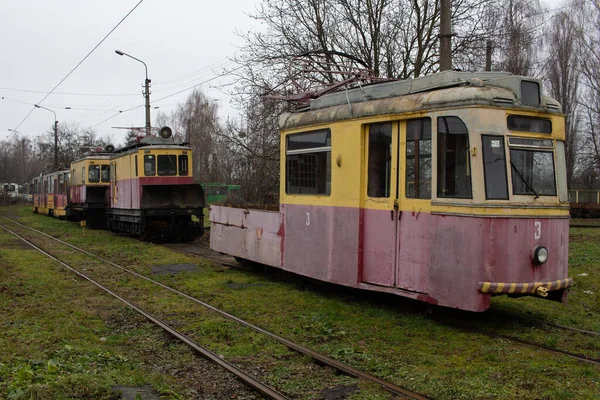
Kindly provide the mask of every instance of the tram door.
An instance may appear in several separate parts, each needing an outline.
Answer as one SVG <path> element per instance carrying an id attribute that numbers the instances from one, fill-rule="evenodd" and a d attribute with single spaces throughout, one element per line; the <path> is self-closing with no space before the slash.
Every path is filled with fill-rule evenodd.
<path id="1" fill-rule="evenodd" d="M 427 235 L 423 227 L 428 225 L 428 213 L 420 213 L 430 204 L 431 194 L 431 118 L 416 118 L 398 122 L 375 124 L 366 127 L 364 146 L 366 150 L 364 158 L 362 216 L 362 263 L 361 280 L 368 283 L 420 292 L 424 292 L 426 288 L 428 241 L 422 238 Z M 409 208 L 415 212 L 401 211 Z"/>
<path id="2" fill-rule="evenodd" d="M 365 126 L 363 140 L 365 151 L 363 175 L 361 193 L 362 202 L 361 217 L 361 262 L 360 281 L 390 287 L 395 286 L 397 237 L 398 227 L 398 150 L 398 123 L 384 122 Z"/>
<path id="3" fill-rule="evenodd" d="M 110 207 L 117 207 L 118 196 L 117 181 L 117 177 L 116 162 L 112 161 L 110 164 L 110 175 L 111 179 L 110 190 L 111 202 Z"/>

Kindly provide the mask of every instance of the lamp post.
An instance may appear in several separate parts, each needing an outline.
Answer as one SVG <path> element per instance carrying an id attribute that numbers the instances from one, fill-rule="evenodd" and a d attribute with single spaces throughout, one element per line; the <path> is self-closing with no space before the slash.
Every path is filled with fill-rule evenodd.
<path id="1" fill-rule="evenodd" d="M 57 127 L 58 123 L 56 115 L 56 113 L 52 110 L 48 108 L 35 104 L 34 106 L 37 108 L 44 109 L 53 113 L 54 115 L 55 122 L 54 123 L 54 166 L 53 168 L 55 171 L 58 170 L 58 148 L 57 150 L 58 142 L 58 138 Z"/>
<path id="2" fill-rule="evenodd" d="M 150 95 L 149 88 L 151 80 L 148 77 L 148 71 L 146 63 L 139 59 L 130 55 L 119 50 L 115 50 L 115 53 L 121 56 L 126 56 L 131 58 L 143 64 L 145 68 L 145 91 L 144 95 L 145 99 L 145 112 L 146 126 L 145 124 L 146 132 L 146 136 L 150 136 L 151 127 L 150 116 Z"/>

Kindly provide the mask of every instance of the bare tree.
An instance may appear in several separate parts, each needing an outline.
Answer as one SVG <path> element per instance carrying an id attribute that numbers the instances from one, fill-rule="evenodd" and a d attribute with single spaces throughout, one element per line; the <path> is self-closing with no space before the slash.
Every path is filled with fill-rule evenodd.
<path id="1" fill-rule="evenodd" d="M 438 71 L 439 37 L 439 11 L 438 2 L 434 0 L 263 0 L 252 17 L 263 22 L 266 30 L 242 35 L 247 42 L 235 60 L 241 66 L 232 71 L 238 77 L 234 92 L 242 103 L 250 95 L 271 90 L 287 93 L 293 89 L 289 82 L 298 79 L 297 74 L 302 68 L 292 69 L 294 57 L 301 55 L 310 56 L 318 51 L 325 55 L 324 60 L 316 63 L 322 72 L 320 76 L 313 74 L 313 79 L 323 86 L 343 80 L 343 76 L 331 74 L 331 70 L 341 70 L 349 68 L 348 59 L 370 70 L 374 76 L 379 77 L 404 79 Z M 457 33 L 453 39 L 456 56 L 480 48 L 486 32 L 481 15 L 491 0 L 461 0 L 455 2 L 452 11 L 453 26 L 457 27 Z M 461 66 L 472 57 L 466 55 L 460 58 Z"/>
<path id="2" fill-rule="evenodd" d="M 287 104 L 262 97 L 256 96 L 248 104 L 243 113 L 243 118 L 239 121 L 229 120 L 225 131 L 220 134 L 223 145 L 228 148 L 231 160 L 235 160 L 231 167 L 236 182 L 242 184 L 242 196 L 244 200 L 256 203 L 263 203 L 276 202 L 278 198 L 279 168 L 279 154 L 280 144 L 277 119 Z"/>
<path id="3" fill-rule="evenodd" d="M 60 169 L 68 168 L 71 162 L 82 156 L 85 151 L 90 147 L 100 147 L 104 148 L 110 142 L 108 137 L 100 137 L 93 129 L 87 128 L 82 128 L 76 124 L 63 123 L 58 126 L 58 145 L 57 149 L 59 165 Z M 41 137 L 37 145 L 40 158 L 46 161 L 45 171 L 50 171 L 52 168 L 54 153 L 54 132 L 52 127 L 52 130 L 47 131 L 45 135 Z"/>
<path id="4" fill-rule="evenodd" d="M 600 133 L 598 129 L 600 125 L 600 54 L 598 50 L 600 46 L 600 0 L 587 0 L 576 4 L 581 15 L 585 17 L 584 26 L 579 32 L 582 46 L 579 59 L 583 86 L 583 92 L 581 106 L 584 112 L 583 137 L 583 150 L 581 154 L 585 169 L 589 173 L 593 174 L 597 177 L 600 170 Z"/>
<path id="5" fill-rule="evenodd" d="M 210 99 L 199 89 L 195 89 L 188 97 L 184 104 L 180 105 L 172 116 L 174 131 L 182 133 L 187 143 L 188 141 L 194 152 L 194 158 L 193 162 L 194 174 L 194 179 L 198 182 L 220 181 L 221 177 L 215 172 L 219 169 L 218 162 L 212 162 L 219 159 L 216 155 L 215 141 L 216 133 L 219 129 L 218 114 L 218 105 Z"/>
<path id="6" fill-rule="evenodd" d="M 494 26 L 494 30 L 498 33 L 494 40 L 496 53 L 498 58 L 496 68 L 518 75 L 533 76 L 537 72 L 538 50 L 542 43 L 542 36 L 537 34 L 544 26 L 544 12 L 538 0 L 505 0 L 496 4 L 491 10 L 494 21 L 500 22 L 500 26 Z"/>
<path id="7" fill-rule="evenodd" d="M 550 90 L 550 95 L 561 103 L 565 117 L 565 132 L 566 136 L 565 147 L 568 186 L 570 186 L 574 176 L 579 148 L 579 129 L 581 117 L 579 103 L 579 82 L 580 78 L 579 65 L 579 56 L 581 48 L 579 44 L 579 38 L 577 26 L 578 22 L 571 14 L 564 11 L 555 15 L 549 25 L 548 50 L 545 63 L 546 81 Z"/>

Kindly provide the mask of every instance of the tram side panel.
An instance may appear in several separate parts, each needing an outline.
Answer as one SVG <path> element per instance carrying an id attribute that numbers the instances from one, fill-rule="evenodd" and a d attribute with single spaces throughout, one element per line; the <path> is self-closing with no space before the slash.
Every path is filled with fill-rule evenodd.
<path id="1" fill-rule="evenodd" d="M 283 236 L 284 231 L 280 212 L 259 210 L 234 208 L 211 205 L 210 210 L 210 220 L 211 224 L 210 243 L 211 249 L 243 259 L 278 268 L 282 267 Z"/>

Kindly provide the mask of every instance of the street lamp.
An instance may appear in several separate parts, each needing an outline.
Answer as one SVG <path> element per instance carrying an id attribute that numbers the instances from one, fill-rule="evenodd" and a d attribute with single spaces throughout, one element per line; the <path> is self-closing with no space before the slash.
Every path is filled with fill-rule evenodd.
<path id="1" fill-rule="evenodd" d="M 58 142 L 58 138 L 57 127 L 58 123 L 56 115 L 56 113 L 52 110 L 48 108 L 35 104 L 34 106 L 37 108 L 44 109 L 53 113 L 55 121 L 54 124 L 54 171 L 58 171 L 58 148 L 57 150 Z"/>
<path id="2" fill-rule="evenodd" d="M 150 136 L 151 127 L 150 116 L 150 96 L 149 87 L 151 82 L 148 78 L 148 72 L 147 65 L 141 60 L 119 50 L 115 50 L 115 53 L 121 56 L 126 56 L 140 62 L 144 65 L 145 69 L 146 78 L 145 79 L 145 94 L 144 92 L 145 102 L 146 132 L 146 136 Z"/>

